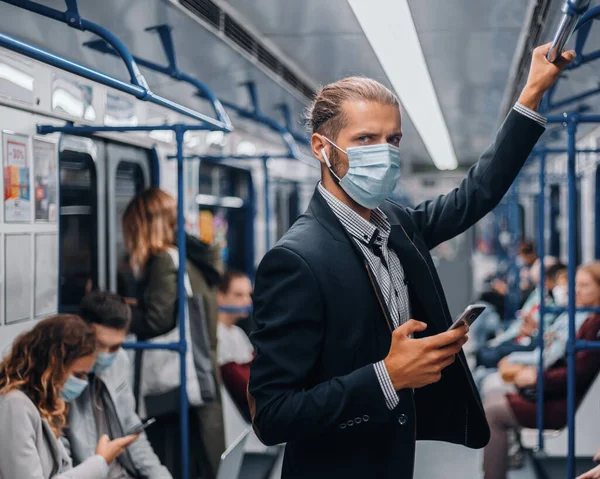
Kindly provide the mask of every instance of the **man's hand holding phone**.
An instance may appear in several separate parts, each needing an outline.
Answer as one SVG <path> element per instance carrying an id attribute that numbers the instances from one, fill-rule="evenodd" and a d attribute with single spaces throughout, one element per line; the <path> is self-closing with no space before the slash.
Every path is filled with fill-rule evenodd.
<path id="1" fill-rule="evenodd" d="M 411 319 L 392 332 L 392 342 L 389 353 L 384 362 L 395 390 L 407 388 L 419 388 L 436 382 L 441 379 L 442 370 L 454 362 L 455 356 L 467 341 L 468 326 L 465 324 L 459 327 L 430 337 L 415 339 L 410 337 L 413 333 L 424 331 L 428 326 L 424 323 Z"/>

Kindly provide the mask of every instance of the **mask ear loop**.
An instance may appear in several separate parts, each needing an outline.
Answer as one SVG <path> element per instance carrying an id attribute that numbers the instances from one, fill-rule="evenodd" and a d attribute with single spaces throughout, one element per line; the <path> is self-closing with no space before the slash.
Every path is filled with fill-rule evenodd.
<path id="1" fill-rule="evenodd" d="M 325 161 L 325 163 L 331 173 L 337 181 L 339 183 L 341 180 L 337 174 L 333 171 L 332 166 L 329 159 L 327 154 L 326 153 L 325 148 L 321 149 L 321 153 Z"/>
<path id="2" fill-rule="evenodd" d="M 325 161 L 325 163 L 332 175 L 337 179 L 338 183 L 341 181 L 340 177 L 333 171 L 332 166 L 324 147 L 321 151 L 321 153 Z M 342 149 L 328 138 L 325 136 L 323 136 L 324 139 L 340 151 L 347 155 L 347 152 Z"/>

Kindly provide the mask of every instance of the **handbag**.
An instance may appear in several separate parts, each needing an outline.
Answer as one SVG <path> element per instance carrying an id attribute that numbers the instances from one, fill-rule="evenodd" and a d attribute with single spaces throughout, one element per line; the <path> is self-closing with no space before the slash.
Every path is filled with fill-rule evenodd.
<path id="1" fill-rule="evenodd" d="M 186 293 L 186 312 L 185 317 L 187 329 L 186 334 L 188 342 L 188 351 L 191 351 L 194 372 L 198 382 L 203 403 L 209 403 L 217 399 L 217 393 L 215 373 L 212 359 L 206 314 L 202 296 L 193 294 L 187 270 L 184 277 Z M 147 417 L 155 417 L 179 413 L 181 384 L 164 392 L 144 395 L 144 399 Z M 168 250 L 171 257 L 176 267 L 180 264 L 177 250 Z M 175 328 L 179 328 L 178 314 Z M 191 363 L 186 361 L 189 369 Z M 172 354 L 180 354 L 173 351 Z"/>
<path id="2" fill-rule="evenodd" d="M 527 387 L 519 388 L 518 390 L 518 394 L 525 399 L 532 402 L 536 402 L 537 400 L 537 387 L 535 386 L 525 386 Z"/>

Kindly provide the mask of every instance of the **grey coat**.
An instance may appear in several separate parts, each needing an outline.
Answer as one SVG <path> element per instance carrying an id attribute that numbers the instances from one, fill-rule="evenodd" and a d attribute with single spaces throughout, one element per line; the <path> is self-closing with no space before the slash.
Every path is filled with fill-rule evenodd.
<path id="1" fill-rule="evenodd" d="M 129 430 L 141 422 L 135 411 L 135 399 L 129 383 L 130 362 L 125 351 L 121 350 L 111 367 L 99 376 L 105 386 L 101 389 L 107 406 L 107 417 L 110 430 L 115 437 L 123 436 Z M 69 427 L 64 431 L 63 442 L 73 459 L 74 464 L 81 464 L 94 454 L 98 438 L 96 426 L 92 408 L 92 395 L 97 390 L 98 384 L 95 380 L 76 400 L 71 403 L 68 418 Z M 173 479 L 168 471 L 160 462 L 143 432 L 125 451 L 119 459 L 121 463 L 129 472 L 132 476 L 147 479 Z"/>
<path id="2" fill-rule="evenodd" d="M 33 402 L 23 393 L 19 391 L 12 391 L 5 395 L 0 395 L 0 426 L 2 433 L 0 437 L 0 479 L 106 479 L 108 474 L 108 468 L 104 459 L 100 456 L 92 454 L 89 458 L 78 466 L 73 469 L 71 460 L 60 441 L 56 439 L 47 421 L 42 418 Z"/>

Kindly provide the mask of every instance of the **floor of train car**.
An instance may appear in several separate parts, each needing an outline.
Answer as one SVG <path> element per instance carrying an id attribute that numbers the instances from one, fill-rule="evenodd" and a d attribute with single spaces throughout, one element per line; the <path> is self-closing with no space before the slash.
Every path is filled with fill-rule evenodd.
<path id="1" fill-rule="evenodd" d="M 424 442 L 419 444 L 416 460 L 414 479 L 442 479 L 463 478 L 477 479 L 483 477 L 479 470 L 481 462 L 480 451 L 474 451 L 445 444 Z M 532 459 L 529 454 L 525 454 L 523 467 L 509 472 L 507 479 L 566 479 L 566 463 L 565 459 L 547 458 L 542 459 L 540 463 L 543 469 L 543 474 L 537 475 Z M 257 454 L 246 454 L 244 460 L 239 479 L 264 479 L 281 477 L 275 470 L 280 469 L 280 463 L 275 466 L 276 458 L 272 456 Z M 576 477 L 595 466 L 590 458 L 581 458 L 576 460 Z M 437 461 L 426 460 L 433 456 L 437 457 Z"/>

